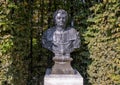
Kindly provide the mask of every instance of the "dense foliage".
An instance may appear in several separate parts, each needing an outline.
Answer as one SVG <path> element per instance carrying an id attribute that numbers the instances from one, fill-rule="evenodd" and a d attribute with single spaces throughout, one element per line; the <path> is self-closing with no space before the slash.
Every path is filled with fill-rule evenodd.
<path id="1" fill-rule="evenodd" d="M 26 82 L 26 81 L 28 74 L 27 70 L 28 66 L 27 67 L 28 62 L 26 62 L 24 58 L 27 56 L 28 56 L 30 47 L 29 44 L 29 35 L 30 37 L 29 28 L 29 23 L 27 22 L 28 18 L 29 17 L 25 17 L 26 13 L 26 9 L 24 9 L 25 6 L 21 4 L 17 5 L 12 1 L 8 0 L 2 0 L 0 3 L 1 6 L 0 7 L 0 40 L 0 62 L 1 60 L 0 67 L 0 85 L 14 84 L 15 85 L 17 84 L 22 85 L 20 84 L 24 85 Z"/>
<path id="2" fill-rule="evenodd" d="M 89 19 L 87 20 L 90 24 L 91 25 L 87 28 L 88 30 L 85 34 L 86 37 L 85 38 L 88 43 L 89 43 L 88 46 L 90 54 L 90 58 L 92 59 L 92 62 L 88 67 L 87 71 L 90 77 L 89 76 L 90 81 L 92 84 L 93 85 L 101 84 L 102 85 L 119 85 L 120 83 L 120 15 L 120 4 L 118 1 L 112 0 L 107 1 L 109 2 L 99 3 L 101 4 L 96 4 L 92 7 L 89 9 L 93 12 Z"/>
<path id="3" fill-rule="evenodd" d="M 71 65 L 81 73 L 85 80 L 85 85 L 120 85 L 120 0 L 103 0 L 103 2 L 95 2 L 94 0 L 88 1 L 90 0 L 83 0 L 84 2 L 77 0 L 73 2 L 69 0 L 1 0 L 0 3 L 0 85 L 37 85 L 38 83 L 42 84 L 43 78 L 47 67 L 51 67 L 53 63 L 51 60 L 53 54 L 41 46 L 41 38 L 43 31 L 53 25 L 52 20 L 52 15 L 55 10 L 61 8 L 67 10 L 71 17 L 70 22 L 74 19 L 75 27 L 80 33 L 81 45 L 80 49 L 76 49 L 71 55 L 74 60 Z M 102 0 L 97 0 L 100 1 Z"/>
<path id="4" fill-rule="evenodd" d="M 76 55 L 76 57 L 81 56 L 82 59 L 78 58 L 77 57 L 77 62 L 81 62 L 80 63 L 76 63 L 75 61 L 75 67 L 77 66 L 78 69 L 80 69 L 80 71 L 84 77 L 85 78 L 89 80 L 89 85 L 91 82 L 91 85 L 119 85 L 120 83 L 120 65 L 119 67 L 120 61 L 120 15 L 120 2 L 116 0 L 111 0 L 107 1 L 105 0 L 101 3 L 98 3 L 92 2 L 92 4 L 85 4 L 84 7 L 89 7 L 89 11 L 88 9 L 85 10 L 81 10 L 78 15 L 75 16 L 76 21 L 76 25 L 74 26 L 78 26 L 77 28 L 80 32 L 82 41 L 80 51 L 75 54 L 73 54 L 73 56 Z M 84 85 L 88 85 L 88 82 L 87 84 Z M 83 7 L 78 8 L 79 9 Z"/>

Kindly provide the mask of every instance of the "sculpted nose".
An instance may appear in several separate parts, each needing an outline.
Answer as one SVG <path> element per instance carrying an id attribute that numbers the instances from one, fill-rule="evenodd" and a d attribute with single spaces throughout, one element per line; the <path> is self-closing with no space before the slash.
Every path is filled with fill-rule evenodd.
<path id="1" fill-rule="evenodd" d="M 63 21 L 62 17 L 61 19 L 60 17 L 60 21 Z"/>

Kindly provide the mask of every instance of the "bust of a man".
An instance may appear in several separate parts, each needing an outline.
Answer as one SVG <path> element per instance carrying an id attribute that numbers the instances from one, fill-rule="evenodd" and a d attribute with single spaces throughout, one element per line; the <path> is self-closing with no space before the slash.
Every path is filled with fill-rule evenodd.
<path id="1" fill-rule="evenodd" d="M 71 27 L 67 27 L 68 17 L 68 15 L 66 11 L 62 9 L 59 10 L 58 10 L 54 13 L 53 17 L 55 24 L 56 25 L 52 27 L 45 31 L 42 38 L 43 47 L 44 47 L 50 50 L 51 51 L 55 54 L 55 57 L 61 57 L 68 58 L 70 57 L 70 53 L 76 48 L 79 48 L 80 44 L 79 46 L 80 42 L 79 35 L 77 34 L 79 34 L 75 29 Z"/>

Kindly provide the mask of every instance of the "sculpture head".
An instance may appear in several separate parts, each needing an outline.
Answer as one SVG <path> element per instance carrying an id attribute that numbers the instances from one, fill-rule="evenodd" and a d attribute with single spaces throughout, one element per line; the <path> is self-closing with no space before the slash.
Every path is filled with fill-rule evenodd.
<path id="1" fill-rule="evenodd" d="M 65 27 L 67 23 L 68 19 L 68 14 L 65 10 L 61 9 L 59 10 L 58 10 L 54 13 L 53 18 L 56 26 L 61 27 Z"/>

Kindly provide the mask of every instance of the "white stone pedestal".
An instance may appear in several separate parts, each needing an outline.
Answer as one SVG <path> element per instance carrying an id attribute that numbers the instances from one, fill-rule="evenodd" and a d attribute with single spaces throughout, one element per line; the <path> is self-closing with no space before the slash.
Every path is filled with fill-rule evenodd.
<path id="1" fill-rule="evenodd" d="M 51 69 L 47 69 L 44 79 L 44 85 L 83 85 L 83 79 L 81 75 L 80 75 L 78 71 L 75 70 L 75 74 L 74 75 L 70 74 L 71 75 L 67 74 L 68 75 L 64 74 L 58 74 L 60 75 L 55 74 L 51 74 Z"/>

